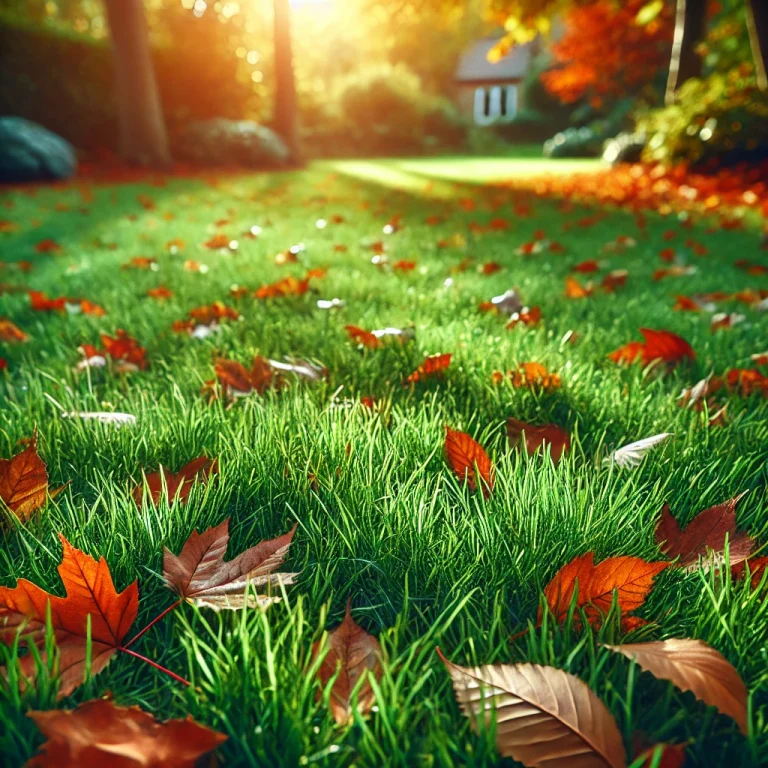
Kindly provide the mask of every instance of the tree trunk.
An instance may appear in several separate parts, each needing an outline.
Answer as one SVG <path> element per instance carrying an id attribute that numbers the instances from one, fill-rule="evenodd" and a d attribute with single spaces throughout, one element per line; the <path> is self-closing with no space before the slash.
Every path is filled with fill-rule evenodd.
<path id="1" fill-rule="evenodd" d="M 674 103 L 677 90 L 686 81 L 701 74 L 702 62 L 695 49 L 702 40 L 706 29 L 706 0 L 677 0 L 676 20 L 673 44 L 665 99 L 668 104 Z"/>
<path id="2" fill-rule="evenodd" d="M 754 62 L 758 87 L 764 90 L 768 89 L 768 76 L 767 72 L 768 62 L 768 2 L 764 0 L 747 0 L 747 23 Z"/>
<path id="3" fill-rule="evenodd" d="M 274 129 L 282 138 L 289 150 L 294 161 L 299 161 L 297 101 L 292 49 L 290 0 L 274 0 L 274 56 L 275 92 L 273 122 Z"/>
<path id="4" fill-rule="evenodd" d="M 119 122 L 119 142 L 120 154 L 126 161 L 144 166 L 167 167 L 172 163 L 161 103 L 151 58 L 148 30 L 142 0 L 105 0 L 108 23 L 110 29 L 114 64 L 114 72 Z"/>

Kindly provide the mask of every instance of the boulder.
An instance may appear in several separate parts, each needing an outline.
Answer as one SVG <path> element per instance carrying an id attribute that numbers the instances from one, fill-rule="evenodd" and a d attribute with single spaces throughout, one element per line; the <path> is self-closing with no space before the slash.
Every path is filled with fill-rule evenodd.
<path id="1" fill-rule="evenodd" d="M 253 168 L 272 168 L 286 165 L 290 160 L 290 152 L 280 137 L 272 130 L 252 121 L 236 121 L 220 118 L 190 123 L 183 129 L 174 147 L 174 158 L 184 161 L 204 165 L 225 166 L 232 165 Z"/>
<path id="2" fill-rule="evenodd" d="M 77 161 L 74 148 L 68 142 L 49 130 L 35 123 L 19 117 L 5 116 L 0 118 L 0 183 L 10 183 L 44 181 L 67 179 L 74 175 L 77 169 Z"/>

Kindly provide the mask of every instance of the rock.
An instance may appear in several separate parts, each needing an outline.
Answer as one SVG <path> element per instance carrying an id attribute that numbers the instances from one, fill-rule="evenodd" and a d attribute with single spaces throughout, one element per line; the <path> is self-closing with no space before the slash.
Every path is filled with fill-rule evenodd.
<path id="1" fill-rule="evenodd" d="M 174 149 L 174 155 L 177 159 L 203 165 L 234 165 L 252 168 L 265 168 L 286 165 L 290 160 L 290 152 L 277 134 L 271 130 L 252 121 L 235 121 L 219 118 L 191 123 L 184 128 Z"/>
<path id="2" fill-rule="evenodd" d="M 10 116 L 0 117 L 0 183 L 10 183 L 61 180 L 73 176 L 77 168 L 77 161 L 74 148 L 65 140 L 40 125 L 22 118 Z"/>
<path id="3" fill-rule="evenodd" d="M 644 133 L 629 133 L 625 132 L 619 134 L 614 138 L 607 141 L 604 148 L 602 159 L 612 165 L 623 163 L 635 163 L 640 161 L 642 153 L 646 145 L 646 137 Z"/>

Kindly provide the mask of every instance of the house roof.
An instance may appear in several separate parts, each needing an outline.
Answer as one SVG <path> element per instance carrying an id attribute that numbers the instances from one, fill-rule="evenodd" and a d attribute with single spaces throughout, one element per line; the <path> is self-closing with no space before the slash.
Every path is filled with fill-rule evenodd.
<path id="1" fill-rule="evenodd" d="M 509 53 L 499 61 L 494 63 L 489 62 L 487 58 L 488 53 L 498 41 L 499 37 L 487 37 L 479 40 L 470 47 L 461 57 L 456 71 L 455 78 L 457 82 L 494 81 L 521 80 L 527 73 L 533 52 L 531 42 L 513 47 Z"/>

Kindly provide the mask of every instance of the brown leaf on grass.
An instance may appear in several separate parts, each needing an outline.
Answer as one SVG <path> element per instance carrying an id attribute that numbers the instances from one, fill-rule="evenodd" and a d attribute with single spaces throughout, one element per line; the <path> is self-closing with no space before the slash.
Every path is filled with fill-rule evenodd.
<path id="1" fill-rule="evenodd" d="M 701 701 L 734 719 L 743 733 L 747 734 L 747 689 L 738 672 L 719 652 L 700 640 L 692 639 L 672 639 L 663 641 L 605 646 L 609 649 L 637 662 L 642 669 L 661 679 L 670 681 L 683 691 L 690 691 Z"/>
<path id="2" fill-rule="evenodd" d="M 558 623 L 563 622 L 567 616 L 576 592 L 575 609 L 583 609 L 589 623 L 597 627 L 611 608 L 615 591 L 620 612 L 622 616 L 641 607 L 652 587 L 655 577 L 668 566 L 668 562 L 647 562 L 637 557 L 623 556 L 608 558 L 595 566 L 593 551 L 575 558 L 561 568 L 544 590 L 547 605 Z M 538 620 L 542 621 L 542 612 L 540 608 Z"/>
<path id="3" fill-rule="evenodd" d="M 13 323 L 9 320 L 5 319 L 0 319 L 0 342 L 11 343 L 16 343 L 25 342 L 30 338 L 27 334 L 21 330 Z"/>
<path id="4" fill-rule="evenodd" d="M 255 356 L 250 371 L 238 362 L 221 359 L 217 360 L 215 366 L 216 377 L 226 394 L 242 395 L 254 391 L 261 394 L 276 383 L 273 371 L 267 359 L 260 356 Z"/>
<path id="5" fill-rule="evenodd" d="M 550 768 L 625 768 L 626 754 L 619 729 L 607 708 L 582 680 L 557 668 L 532 664 L 501 664 L 478 667 L 462 667 L 449 662 L 438 649 L 438 654 L 450 673 L 458 703 L 475 728 L 480 717 L 488 724 L 495 714 L 497 750 L 504 757 L 510 757 L 527 766 L 546 766 Z"/>
<path id="6" fill-rule="evenodd" d="M 644 750 L 636 759 L 643 758 L 643 762 L 639 768 L 651 768 L 652 765 L 656 768 L 683 768 L 686 760 L 686 752 L 687 744 L 673 744 L 664 743 L 654 745 Z M 661 756 L 655 764 L 654 762 L 657 754 Z"/>
<path id="7" fill-rule="evenodd" d="M 507 420 L 507 432 L 509 441 L 512 448 L 516 448 L 522 444 L 527 454 L 532 455 L 539 449 L 549 448 L 552 461 L 557 464 L 564 453 L 570 450 L 570 440 L 569 433 L 557 425 L 549 424 L 538 426 L 529 424 L 510 417 Z"/>
<path id="8" fill-rule="evenodd" d="M 329 701 L 332 715 L 338 724 L 344 725 L 350 722 L 353 716 L 352 694 L 362 677 L 367 673 L 379 681 L 382 676 L 380 657 L 381 648 L 378 639 L 364 630 L 352 619 L 350 606 L 348 602 L 344 619 L 340 625 L 328 634 L 327 643 L 328 650 L 318 670 L 317 675 L 323 689 L 338 672 L 337 677 L 331 688 Z M 357 690 L 357 704 L 356 711 L 363 715 L 369 713 L 375 701 L 374 692 L 367 676 Z M 326 650 L 326 645 L 318 642 L 313 645 L 313 659 Z"/>
<path id="9" fill-rule="evenodd" d="M 103 768 L 108 765 L 114 768 L 194 768 L 198 759 L 225 741 L 228 737 L 196 722 L 191 718 L 171 720 L 162 723 L 138 707 L 120 707 L 107 700 L 97 699 L 82 704 L 73 710 L 31 711 L 27 713 L 34 721 L 46 739 L 38 754 L 26 764 L 27 768 Z"/>
<path id="10" fill-rule="evenodd" d="M 739 579 L 748 573 L 751 575 L 750 585 L 752 590 L 756 589 L 761 581 L 768 567 L 768 556 L 759 556 L 742 561 L 732 567 L 731 571 L 734 579 Z"/>
<path id="11" fill-rule="evenodd" d="M 48 492 L 48 478 L 45 464 L 37 453 L 35 435 L 24 450 L 10 459 L 0 459 L 0 499 L 22 522 L 27 520 L 38 510 L 44 506 Z"/>
<path id="12" fill-rule="evenodd" d="M 194 483 L 198 481 L 205 483 L 211 474 L 218 474 L 218 462 L 203 456 L 193 460 L 180 469 L 176 474 L 162 467 L 156 472 L 146 474 L 145 480 L 148 491 L 148 499 L 154 506 L 158 505 L 163 496 L 164 484 L 167 489 L 169 505 L 176 500 L 183 504 L 187 502 Z M 138 483 L 131 492 L 137 507 L 141 509 L 144 492 L 144 483 Z"/>
<path id="13" fill-rule="evenodd" d="M 453 430 L 446 425 L 446 434 L 444 447 L 447 460 L 451 468 L 461 481 L 465 480 L 471 490 L 476 490 L 478 486 L 478 478 L 482 482 L 481 489 L 484 496 L 488 497 L 494 486 L 495 473 L 494 468 L 485 450 L 470 436 L 463 432 Z"/>
<path id="14" fill-rule="evenodd" d="M 293 584 L 296 573 L 275 573 L 287 556 L 297 525 L 290 532 L 274 539 L 263 541 L 229 561 L 224 560 L 229 540 L 229 517 L 224 522 L 199 534 L 195 531 L 187 540 L 178 557 L 164 548 L 163 575 L 167 586 L 187 601 L 201 607 L 209 607 L 217 611 L 224 609 L 241 609 L 245 606 L 252 607 L 265 607 L 281 598 L 265 595 L 254 594 L 251 588 Z"/>
<path id="15" fill-rule="evenodd" d="M 669 506 L 665 503 L 655 529 L 655 538 L 662 552 L 670 558 L 679 558 L 679 566 L 684 568 L 697 567 L 701 558 L 706 569 L 723 562 L 726 537 L 728 541 L 729 562 L 734 565 L 747 560 L 754 547 L 755 541 L 745 532 L 737 530 L 735 508 L 741 494 L 725 502 L 702 511 L 683 530 L 671 514 Z"/>
<path id="16" fill-rule="evenodd" d="M 452 352 L 445 354 L 438 354 L 427 356 L 422 364 L 412 373 L 405 379 L 404 384 L 414 383 L 444 371 L 450 364 L 452 356 Z"/>
<path id="17" fill-rule="evenodd" d="M 135 620 L 138 608 L 138 588 L 136 580 L 120 594 L 116 592 L 108 566 L 103 557 L 98 562 L 74 547 L 59 533 L 63 548 L 63 555 L 58 571 L 66 591 L 65 598 L 52 595 L 25 579 L 19 579 L 15 588 L 0 587 L 0 642 L 11 646 L 18 631 L 23 642 L 37 646 L 44 661 L 48 658 L 45 648 L 46 620 L 49 603 L 52 626 L 59 654 L 59 698 L 69 695 L 83 682 L 89 655 L 91 660 L 90 673 L 96 674 L 105 668 Z M 17 661 L 25 677 L 33 678 L 37 670 L 34 655 L 28 653 Z"/>

